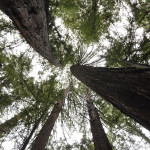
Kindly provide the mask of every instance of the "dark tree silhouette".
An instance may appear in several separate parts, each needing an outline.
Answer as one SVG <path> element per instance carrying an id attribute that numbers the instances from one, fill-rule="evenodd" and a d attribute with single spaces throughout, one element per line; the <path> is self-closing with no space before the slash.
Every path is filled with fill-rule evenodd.
<path id="1" fill-rule="evenodd" d="M 143 69 L 137 68 L 109 68 L 95 67 L 76 64 L 78 65 L 72 65 L 71 70 L 72 74 L 83 83 L 87 86 L 112 104 L 116 107 L 121 111 L 132 118 L 139 123 L 149 130 L 150 130 L 150 69 L 148 68 Z"/>
<path id="2" fill-rule="evenodd" d="M 86 100 L 87 102 L 87 106 L 89 114 L 90 122 L 91 129 L 93 137 L 94 144 L 95 150 L 112 150 L 111 144 L 110 144 L 103 128 L 98 112 L 94 105 L 90 100 Z"/>
<path id="3" fill-rule="evenodd" d="M 34 0 L 30 1 L 26 0 L 18 0 L 20 1 L 12 0 L 4 0 L 6 1 L 0 0 L 0 8 L 5 14 L 9 16 L 9 17 L 13 22 L 13 23 L 17 28 L 20 32 L 21 34 L 26 40 L 34 49 L 36 51 L 42 56 L 46 59 L 51 63 L 56 66 L 60 67 L 61 65 L 56 59 L 52 53 L 49 42 L 48 27 L 48 15 L 47 11 L 48 7 L 47 1 L 43 0 Z"/>
<path id="4" fill-rule="evenodd" d="M 32 150 L 44 150 L 45 147 L 49 137 L 56 121 L 58 117 L 60 112 L 61 112 L 62 108 L 62 107 L 64 104 L 65 99 L 67 95 L 70 90 L 70 86 L 67 88 L 66 89 L 64 93 L 64 97 L 56 103 L 53 109 L 46 122 L 42 128 L 40 132 L 33 143 Z"/>

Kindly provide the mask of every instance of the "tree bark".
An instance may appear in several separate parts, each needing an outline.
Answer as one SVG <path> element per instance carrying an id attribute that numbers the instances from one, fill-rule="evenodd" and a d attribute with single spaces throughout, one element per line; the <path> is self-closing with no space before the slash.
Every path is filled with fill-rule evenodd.
<path id="1" fill-rule="evenodd" d="M 45 0 L 31 0 L 33 1 L 27 0 L 18 0 L 20 1 L 14 0 L 0 0 L 0 8 L 5 14 L 9 16 L 9 17 L 13 22 L 13 23 L 17 28 L 20 32 L 21 34 L 26 40 L 33 48 L 37 52 L 51 63 L 56 66 L 60 67 L 61 65 L 56 59 L 52 53 L 49 42 L 48 27 L 48 21 L 47 10 Z"/>
<path id="2" fill-rule="evenodd" d="M 56 121 L 58 117 L 60 112 L 61 112 L 62 108 L 62 107 L 64 104 L 65 99 L 70 89 L 70 85 L 65 91 L 64 96 L 64 98 L 58 101 L 55 105 L 51 113 L 46 122 L 42 128 L 40 132 L 33 143 L 32 149 L 30 150 L 44 150 L 45 147 L 49 137 Z"/>
<path id="3" fill-rule="evenodd" d="M 150 130 L 150 69 L 146 68 L 147 69 L 133 68 L 108 68 L 94 67 L 81 65 L 77 64 L 72 66 L 71 69 L 72 74 L 87 86 L 97 93 L 97 94 L 101 96 L 106 100 L 108 101 L 116 107 L 122 112 L 129 116 L 149 130 Z"/>
<path id="4" fill-rule="evenodd" d="M 92 102 L 88 100 L 86 100 L 87 102 L 87 106 L 89 114 L 90 122 L 91 129 L 93 137 L 94 144 L 95 150 L 112 150 L 111 144 L 110 144 L 108 139 L 103 128 L 101 121 L 99 117 L 99 115 L 97 111 L 97 110 Z"/>

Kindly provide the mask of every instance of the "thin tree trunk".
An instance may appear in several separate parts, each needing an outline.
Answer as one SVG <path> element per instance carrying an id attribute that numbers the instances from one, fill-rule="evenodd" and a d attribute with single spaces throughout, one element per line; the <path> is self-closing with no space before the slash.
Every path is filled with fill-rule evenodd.
<path id="1" fill-rule="evenodd" d="M 48 27 L 48 22 L 47 9 L 49 9 L 45 7 L 48 7 L 46 3 L 49 0 L 30 0 L 32 1 L 26 0 L 0 0 L 0 8 L 5 14 L 9 16 L 9 17 L 13 22 L 13 23 L 17 28 L 20 32 L 21 34 L 26 40 L 34 49 L 36 51 L 42 56 L 46 59 L 51 63 L 56 66 L 60 67 L 61 65 L 56 59 L 52 53 L 49 42 Z"/>
<path id="2" fill-rule="evenodd" d="M 149 144 L 150 144 L 150 138 L 145 135 L 147 134 L 145 134 L 141 131 L 139 129 L 135 129 L 135 130 L 138 134 L 140 136 Z"/>
<path id="3" fill-rule="evenodd" d="M 31 110 L 36 109 L 32 107 L 28 107 L 26 108 L 16 115 L 10 119 L 6 121 L 2 124 L 0 124 L 0 137 L 3 137 L 3 135 L 9 133 L 11 130 L 13 128 L 17 125 L 19 120 L 25 116 L 26 112 L 29 112 Z"/>
<path id="4" fill-rule="evenodd" d="M 128 68 L 107 68 L 95 67 L 80 65 L 72 65 L 71 70 L 72 74 L 82 82 L 94 91 L 112 104 L 116 107 L 122 112 L 129 116 L 149 130 L 150 130 L 150 69 Z"/>
<path id="5" fill-rule="evenodd" d="M 16 115 L 2 124 L 0 126 L 0 137 L 3 137 L 3 135 L 10 132 L 12 128 L 14 128 L 17 124 L 20 119 L 20 113 Z"/>
<path id="6" fill-rule="evenodd" d="M 132 67 L 141 68 L 150 68 L 150 66 L 141 64 L 134 63 L 124 60 L 122 61 L 125 62 L 127 64 L 131 65 Z"/>
<path id="7" fill-rule="evenodd" d="M 93 137 L 94 144 L 95 150 L 112 150 L 112 148 L 111 144 L 110 144 L 108 139 L 103 128 L 100 118 L 99 119 L 99 115 L 97 111 L 97 110 L 92 102 L 88 100 L 86 100 L 87 102 L 87 106 L 89 114 L 91 129 Z"/>
<path id="8" fill-rule="evenodd" d="M 131 131 L 131 135 L 133 130 L 134 132 L 137 136 L 143 137 L 142 138 L 149 144 L 150 144 L 150 140 L 148 136 L 145 136 L 147 135 L 143 133 L 141 129 L 137 128 L 136 129 L 136 125 L 135 127 L 132 123 L 128 122 L 125 123 L 129 126 L 129 128 L 125 130 L 130 133 Z M 129 130 L 128 131 L 128 129 L 129 129 Z"/>
<path id="9" fill-rule="evenodd" d="M 47 111 L 47 108 L 46 108 L 39 119 L 36 121 L 28 137 L 29 138 L 26 138 L 21 149 L 21 150 L 25 150 L 30 140 L 31 139 L 33 134 L 38 127 L 42 119 Z"/>
<path id="10" fill-rule="evenodd" d="M 64 104 L 65 99 L 70 89 L 70 85 L 65 91 L 64 96 L 64 98 L 60 100 L 55 104 L 53 109 L 46 122 L 42 128 L 40 132 L 33 143 L 32 149 L 30 150 L 44 150 L 45 147 L 50 135 L 56 121 L 58 117 L 60 112 L 61 112 L 62 108 L 62 107 Z"/>
<path id="11" fill-rule="evenodd" d="M 127 64 L 133 67 L 140 68 L 144 68 L 142 69 L 146 68 L 150 68 L 150 66 L 142 64 L 134 63 L 133 63 L 129 61 L 123 60 L 118 60 L 120 61 L 113 59 L 118 62 L 122 62 Z"/>

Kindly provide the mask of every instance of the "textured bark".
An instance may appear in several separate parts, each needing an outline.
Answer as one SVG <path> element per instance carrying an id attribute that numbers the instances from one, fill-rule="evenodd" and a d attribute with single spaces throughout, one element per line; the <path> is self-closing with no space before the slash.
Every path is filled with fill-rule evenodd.
<path id="1" fill-rule="evenodd" d="M 94 91 L 112 104 L 116 107 L 121 111 L 132 118 L 139 123 L 149 130 L 150 130 L 150 69 L 128 68 L 107 68 L 95 67 L 80 65 L 72 65 L 71 70 L 72 74 L 82 82 Z"/>
<path id="2" fill-rule="evenodd" d="M 87 100 L 87 105 L 89 114 L 91 129 L 93 137 L 94 144 L 95 150 L 112 150 L 112 148 L 109 142 L 104 130 L 100 119 L 97 110 L 94 105 L 91 101 Z"/>
<path id="3" fill-rule="evenodd" d="M 64 97 L 63 99 L 58 101 L 55 105 L 51 113 L 46 122 L 42 128 L 39 134 L 36 138 L 34 142 L 31 150 L 44 150 L 45 147 L 49 137 L 56 121 L 58 117 L 60 112 L 61 112 L 62 108 L 62 107 L 64 104 L 65 98 L 70 89 L 70 86 L 65 90 Z"/>
<path id="4" fill-rule="evenodd" d="M 48 19 L 46 5 L 47 5 L 44 0 L 31 0 L 33 1 L 27 0 L 18 0 L 20 1 L 14 0 L 0 0 L 0 8 L 5 14 L 9 16 L 9 17 L 13 22 L 13 24 L 17 27 L 21 34 L 26 40 L 34 49 L 36 51 L 42 56 L 46 59 L 51 63 L 56 66 L 61 66 L 61 65 L 56 59 L 53 55 L 49 44 L 48 25 L 47 27 Z"/>

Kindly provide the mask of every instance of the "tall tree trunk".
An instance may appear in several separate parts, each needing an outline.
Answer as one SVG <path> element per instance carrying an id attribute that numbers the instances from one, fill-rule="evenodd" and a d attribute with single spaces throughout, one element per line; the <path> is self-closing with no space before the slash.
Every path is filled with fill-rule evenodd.
<path id="1" fill-rule="evenodd" d="M 70 85 L 65 91 L 64 96 L 65 97 L 60 100 L 55 104 L 53 109 L 46 122 L 42 128 L 40 132 L 33 143 L 32 149 L 30 150 L 44 150 L 45 147 L 49 137 L 56 121 L 58 117 L 60 112 L 61 112 L 62 108 L 62 107 L 64 104 L 65 99 L 70 89 Z"/>
<path id="2" fill-rule="evenodd" d="M 28 137 L 28 139 L 27 137 L 23 143 L 23 145 L 21 149 L 19 150 L 25 150 L 29 142 L 32 137 L 32 135 L 33 135 L 35 131 L 38 127 L 46 112 L 47 112 L 47 108 L 49 107 L 46 107 L 44 111 L 40 117 L 35 123 Z"/>
<path id="3" fill-rule="evenodd" d="M 72 74 L 82 82 L 94 91 L 112 104 L 116 107 L 121 111 L 132 118 L 139 123 L 149 130 L 150 130 L 150 69 L 146 68 L 147 69 L 133 68 L 108 68 L 94 67 L 81 65 L 77 64 L 72 66 L 71 69 Z"/>
<path id="4" fill-rule="evenodd" d="M 2 124 L 0 124 L 0 137 L 3 137 L 3 135 L 9 133 L 13 127 L 14 128 L 18 123 L 18 121 L 24 117 L 26 113 L 32 110 L 36 110 L 35 109 L 34 107 L 28 107 L 26 108 L 16 115 L 10 119 L 6 121 Z"/>
<path id="5" fill-rule="evenodd" d="M 87 106 L 89 114 L 91 129 L 93 137 L 94 144 L 95 150 L 112 150 L 112 148 L 109 142 L 104 130 L 100 119 L 97 110 L 92 102 L 88 100 L 86 100 L 87 102 Z"/>
<path id="6" fill-rule="evenodd" d="M 56 59 L 53 55 L 51 50 L 49 42 L 48 27 L 48 23 L 47 8 L 48 10 L 46 2 L 49 0 L 31 0 L 33 1 L 25 0 L 18 0 L 20 1 L 14 0 L 0 0 L 0 8 L 5 14 L 9 16 L 9 17 L 13 22 L 16 27 L 17 27 L 21 34 L 26 40 L 34 49 L 36 51 L 42 56 L 46 59 L 51 63 L 56 66 L 60 67 L 61 65 Z"/>

